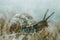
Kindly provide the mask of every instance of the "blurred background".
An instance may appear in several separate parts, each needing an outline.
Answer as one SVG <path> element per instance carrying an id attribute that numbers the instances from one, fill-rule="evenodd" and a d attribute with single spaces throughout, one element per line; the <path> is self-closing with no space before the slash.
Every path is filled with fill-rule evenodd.
<path id="1" fill-rule="evenodd" d="M 6 20 L 8 18 L 15 14 L 26 13 L 27 13 L 33 16 L 36 21 L 38 20 L 38 21 L 42 19 L 47 9 L 49 9 L 49 11 L 47 15 L 48 17 L 54 10 L 55 12 L 55 14 L 49 19 L 52 20 L 53 20 L 57 22 L 60 22 L 60 0 L 0 0 L 0 15 L 4 15 Z"/>

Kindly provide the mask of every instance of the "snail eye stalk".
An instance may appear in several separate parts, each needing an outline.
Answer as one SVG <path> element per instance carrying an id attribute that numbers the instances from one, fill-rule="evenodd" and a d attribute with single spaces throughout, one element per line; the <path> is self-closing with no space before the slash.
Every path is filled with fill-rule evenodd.
<path id="1" fill-rule="evenodd" d="M 47 20 L 56 12 L 51 12 L 53 13 L 49 15 L 46 19 Z"/>
<path id="2" fill-rule="evenodd" d="M 48 8 L 44 16 L 43 20 L 45 20 L 47 14 L 49 10 Z"/>

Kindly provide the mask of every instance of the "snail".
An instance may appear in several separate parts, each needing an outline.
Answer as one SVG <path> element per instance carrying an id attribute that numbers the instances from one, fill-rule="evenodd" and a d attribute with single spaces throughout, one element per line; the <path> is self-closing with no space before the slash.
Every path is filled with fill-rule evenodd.
<path id="1" fill-rule="evenodd" d="M 35 22 L 33 18 L 33 17 L 26 13 L 21 13 L 23 14 L 16 14 L 11 20 L 10 22 L 11 26 L 10 24 L 9 30 L 11 33 L 15 32 L 15 33 L 25 29 L 25 28 L 29 30 L 26 31 L 30 30 L 27 28 L 31 28 L 29 27 L 32 26 Z"/>

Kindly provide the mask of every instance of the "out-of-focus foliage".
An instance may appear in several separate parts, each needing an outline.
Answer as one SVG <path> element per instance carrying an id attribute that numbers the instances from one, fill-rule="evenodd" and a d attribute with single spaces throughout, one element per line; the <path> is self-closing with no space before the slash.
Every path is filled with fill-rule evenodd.
<path id="1" fill-rule="evenodd" d="M 1 23 L 0 21 L 0 23 L 2 26 L 0 26 L 0 30 L 1 32 L 0 33 L 4 35 L 1 36 L 0 35 L 0 39 L 3 40 L 60 40 L 60 28 L 59 24 L 58 26 L 56 22 L 52 21 L 53 22 L 48 22 L 48 27 L 44 27 L 43 29 L 38 32 L 35 32 L 33 26 L 35 23 L 34 19 L 32 19 L 34 18 L 27 14 L 17 14 L 19 15 L 15 15 L 15 16 L 10 19 L 12 20 L 8 20 L 10 21 L 6 24 L 6 30 L 3 30 L 1 29 L 5 29 L 4 21 L 4 19 L 2 18 L 0 18 Z M 4 32 L 4 31 L 7 33 L 5 35 Z M 3 24 L 4 25 L 2 25 L 2 24 Z M 8 31 L 9 32 L 7 32 L 7 31 Z M 3 28 L 3 27 L 4 27 L 4 28 Z"/>

